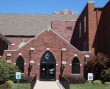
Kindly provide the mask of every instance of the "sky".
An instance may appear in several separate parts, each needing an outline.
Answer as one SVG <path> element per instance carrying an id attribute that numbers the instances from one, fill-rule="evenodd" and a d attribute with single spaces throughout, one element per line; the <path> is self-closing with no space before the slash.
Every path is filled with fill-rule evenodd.
<path id="1" fill-rule="evenodd" d="M 67 9 L 72 10 L 78 13 L 79 14 L 81 13 L 88 1 L 93 1 L 95 2 L 95 6 L 98 7 L 102 7 L 110 0 L 0 0 L 0 13 L 33 13 L 50 14 L 55 12 L 56 11 Z"/>

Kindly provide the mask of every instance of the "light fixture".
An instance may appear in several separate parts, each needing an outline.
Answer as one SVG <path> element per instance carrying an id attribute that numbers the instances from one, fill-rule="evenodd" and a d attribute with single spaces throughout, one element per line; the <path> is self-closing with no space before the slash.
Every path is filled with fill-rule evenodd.
<path id="1" fill-rule="evenodd" d="M 46 49 L 49 50 L 49 48 Z"/>
<path id="2" fill-rule="evenodd" d="M 11 60 L 8 60 L 5 62 L 10 63 L 11 63 Z"/>
<path id="3" fill-rule="evenodd" d="M 84 56 L 87 58 L 91 57 L 87 54 Z"/>
<path id="4" fill-rule="evenodd" d="M 34 51 L 36 49 L 34 48 L 30 48 L 30 51 Z"/>
<path id="5" fill-rule="evenodd" d="M 66 51 L 66 48 L 62 48 L 62 51 Z"/>
<path id="6" fill-rule="evenodd" d="M 22 53 L 19 53 L 19 55 L 22 55 Z"/>
<path id="7" fill-rule="evenodd" d="M 33 63 L 34 65 L 34 61 L 30 61 L 31 66 Z"/>
<path id="8" fill-rule="evenodd" d="M 13 54 L 9 53 L 8 52 L 7 57 L 11 57 L 12 55 Z"/>
<path id="9" fill-rule="evenodd" d="M 11 44 L 11 46 L 14 46 L 16 44 Z"/>
<path id="10" fill-rule="evenodd" d="M 77 57 L 77 54 L 74 54 L 75 57 Z"/>
<path id="11" fill-rule="evenodd" d="M 67 62 L 66 61 L 62 61 L 62 65 L 65 66 L 66 66 Z"/>

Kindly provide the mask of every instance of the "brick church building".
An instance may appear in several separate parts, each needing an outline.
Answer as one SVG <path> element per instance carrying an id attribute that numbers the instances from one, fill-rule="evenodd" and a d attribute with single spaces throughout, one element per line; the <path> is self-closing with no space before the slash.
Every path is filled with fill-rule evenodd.
<path id="1" fill-rule="evenodd" d="M 87 59 L 88 59 L 93 55 L 101 52 L 110 54 L 109 53 L 109 46 L 106 46 L 108 50 L 104 51 L 105 45 L 100 42 L 103 42 L 107 45 L 109 45 L 109 34 L 108 36 L 109 30 L 109 22 L 110 24 L 109 14 L 110 2 L 109 2 L 102 8 L 97 8 L 94 6 L 94 2 L 88 2 L 81 14 L 78 17 L 78 14 L 72 11 L 68 10 L 66 10 L 58 11 L 53 14 L 0 14 L 0 32 L 9 40 L 10 44 L 7 44 L 8 46 L 1 55 L 3 59 L 10 63 L 17 65 L 22 73 L 23 73 L 27 76 L 34 76 L 36 75 L 38 80 L 57 80 L 59 79 L 59 75 L 74 75 L 83 76 L 84 72 L 84 65 Z M 106 25 L 106 30 L 105 32 L 104 28 Z M 105 22 L 106 20 L 108 23 L 107 25 Z M 105 35 L 106 33 L 106 36 L 103 35 L 103 31 Z M 109 18 L 104 18 L 104 17 L 108 17 Z M 103 38 L 103 40 L 100 39 Z"/>

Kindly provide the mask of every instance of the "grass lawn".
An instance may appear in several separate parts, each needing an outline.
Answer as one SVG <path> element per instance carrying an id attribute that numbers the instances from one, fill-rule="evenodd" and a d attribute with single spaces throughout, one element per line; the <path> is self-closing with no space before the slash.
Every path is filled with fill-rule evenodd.
<path id="1" fill-rule="evenodd" d="M 109 86 L 105 85 L 99 85 L 87 84 L 71 84 L 70 87 L 70 89 L 110 89 L 110 84 Z"/>
<path id="2" fill-rule="evenodd" d="M 30 84 L 28 83 L 24 84 L 19 84 L 19 89 L 30 89 Z M 18 84 L 17 83 L 15 84 L 14 85 L 12 89 L 18 89 Z"/>

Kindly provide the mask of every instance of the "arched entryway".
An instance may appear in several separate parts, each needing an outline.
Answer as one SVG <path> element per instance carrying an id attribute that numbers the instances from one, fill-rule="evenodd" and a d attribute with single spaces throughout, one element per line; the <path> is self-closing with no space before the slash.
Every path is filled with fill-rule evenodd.
<path id="1" fill-rule="evenodd" d="M 72 62 L 72 74 L 80 74 L 80 62 L 78 58 L 76 57 L 75 57 Z"/>
<path id="2" fill-rule="evenodd" d="M 49 81 L 50 79 L 50 81 L 55 80 L 56 80 L 56 63 L 55 59 L 53 55 L 50 51 L 46 51 L 43 55 L 40 62 L 40 80 L 42 80 Z"/>
<path id="3" fill-rule="evenodd" d="M 24 73 L 24 60 L 22 56 L 19 56 L 16 61 L 16 65 L 18 66 L 20 72 Z"/>

